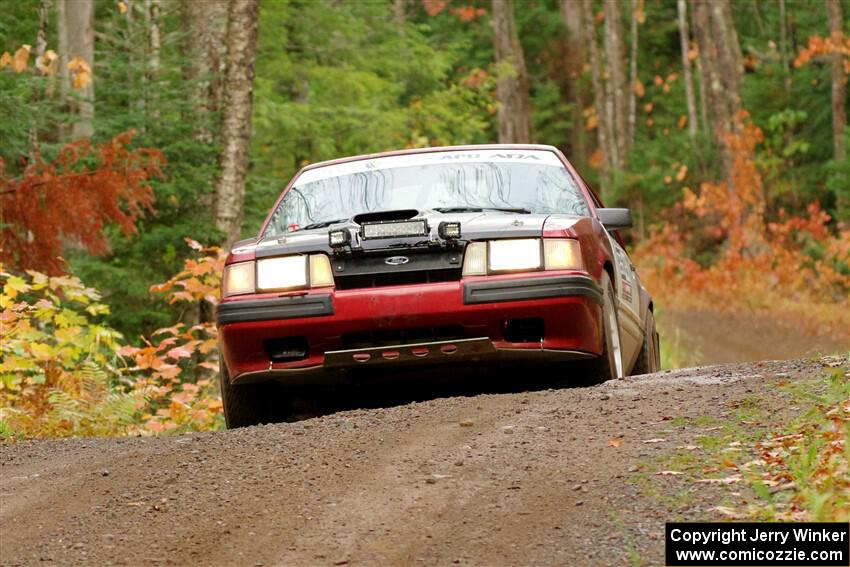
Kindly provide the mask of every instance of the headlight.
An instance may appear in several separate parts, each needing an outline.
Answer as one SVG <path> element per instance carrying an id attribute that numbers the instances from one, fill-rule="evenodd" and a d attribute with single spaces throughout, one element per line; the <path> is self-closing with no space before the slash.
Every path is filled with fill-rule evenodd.
<path id="1" fill-rule="evenodd" d="M 257 261 L 257 290 L 282 290 L 306 287 L 308 282 L 307 256 L 301 255 L 279 257 L 262 259 Z"/>
<path id="2" fill-rule="evenodd" d="M 225 297 L 236 295 L 251 293 L 255 292 L 255 263 L 252 261 L 232 264 L 225 267 L 222 282 L 222 296 Z"/>
<path id="3" fill-rule="evenodd" d="M 321 254 L 310 255 L 310 287 L 328 287 L 334 285 L 333 275 L 330 262 L 328 256 Z"/>
<path id="4" fill-rule="evenodd" d="M 559 239 L 515 239 L 495 240 L 487 242 L 472 242 L 467 245 L 464 257 L 463 276 L 484 275 L 495 273 L 549 270 L 584 270 L 580 245 L 576 239 Z"/>
<path id="5" fill-rule="evenodd" d="M 544 239 L 544 248 L 545 270 L 567 270 L 569 269 L 582 270 L 583 266 L 580 245 L 577 240 L 569 239 Z"/>
<path id="6" fill-rule="evenodd" d="M 504 240 L 494 240 L 489 243 L 489 272 L 513 271 L 526 271 L 537 270 L 541 268 L 541 248 L 539 239 L 508 239 Z"/>
<path id="7" fill-rule="evenodd" d="M 463 275 L 487 275 L 487 242 L 472 242 L 467 245 L 464 257 L 463 270 Z"/>

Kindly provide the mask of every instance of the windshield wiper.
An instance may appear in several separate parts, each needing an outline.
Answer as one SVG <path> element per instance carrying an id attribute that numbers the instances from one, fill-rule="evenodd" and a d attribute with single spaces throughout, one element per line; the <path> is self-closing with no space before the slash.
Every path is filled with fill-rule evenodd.
<path id="1" fill-rule="evenodd" d="M 342 219 L 337 219 L 333 220 L 321 221 L 309 224 L 298 228 L 298 230 L 306 230 L 322 228 L 328 227 L 334 224 L 337 224 L 345 222 L 349 220 L 347 217 Z"/>
<path id="2" fill-rule="evenodd" d="M 442 213 L 482 212 L 487 212 L 491 211 L 521 214 L 531 214 L 530 210 L 523 208 L 510 208 L 488 207 L 439 207 L 432 210 Z"/>

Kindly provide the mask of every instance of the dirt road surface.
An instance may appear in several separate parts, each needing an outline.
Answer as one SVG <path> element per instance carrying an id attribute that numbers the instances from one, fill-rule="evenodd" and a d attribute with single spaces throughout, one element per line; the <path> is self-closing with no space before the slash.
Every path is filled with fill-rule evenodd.
<path id="1" fill-rule="evenodd" d="M 142 438 L 28 442 L 0 447 L 0 565 L 414 565 L 662 565 L 664 521 L 712 517 L 720 488 L 704 484 L 694 486 L 687 501 L 677 503 L 650 495 L 679 491 L 681 478 L 648 474 L 650 485 L 633 482 L 659 454 L 692 442 L 705 431 L 670 425 L 672 417 L 729 416 L 729 407 L 752 394 L 769 394 L 777 381 L 816 371 L 818 363 L 801 361 L 715 366 L 635 377 L 592 387 L 564 387 L 519 376 L 480 379 L 440 386 L 410 387 L 373 402 L 384 407 L 337 412 L 303 421 L 218 433 Z"/>

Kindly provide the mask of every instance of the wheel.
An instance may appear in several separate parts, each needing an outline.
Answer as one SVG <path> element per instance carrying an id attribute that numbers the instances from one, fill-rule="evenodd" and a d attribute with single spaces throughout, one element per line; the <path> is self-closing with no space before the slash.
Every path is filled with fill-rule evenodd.
<path id="1" fill-rule="evenodd" d="M 636 362 L 630 375 L 650 374 L 660 370 L 660 359 L 659 336 L 656 330 L 654 316 L 652 312 L 648 310 L 645 322 L 645 331 L 643 344 Z"/>
<path id="2" fill-rule="evenodd" d="M 288 400 L 281 395 L 279 384 L 271 382 L 237 385 L 232 385 L 223 359 L 220 363 L 220 385 L 225 421 L 228 429 L 285 421 L 291 414 L 291 405 Z"/>
<path id="3" fill-rule="evenodd" d="M 613 286 L 607 273 L 603 273 L 601 285 L 603 292 L 602 320 L 603 332 L 603 340 L 604 350 L 599 357 L 585 361 L 581 370 L 585 381 L 590 384 L 599 384 L 609 380 L 623 377 L 622 358 L 617 309 Z"/>

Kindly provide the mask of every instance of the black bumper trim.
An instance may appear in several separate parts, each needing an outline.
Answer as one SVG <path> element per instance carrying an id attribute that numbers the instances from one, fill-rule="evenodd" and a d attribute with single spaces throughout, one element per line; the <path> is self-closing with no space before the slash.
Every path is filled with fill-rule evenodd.
<path id="1" fill-rule="evenodd" d="M 552 276 L 508 280 L 473 282 L 464 283 L 463 292 L 463 298 L 464 304 L 475 304 L 576 296 L 587 296 L 599 304 L 603 303 L 603 294 L 601 289 L 591 278 L 584 276 Z"/>
<path id="2" fill-rule="evenodd" d="M 324 316 L 334 314 L 333 304 L 330 295 L 305 295 L 258 300 L 234 301 L 217 305 L 216 320 L 219 325 L 233 323 Z"/>

